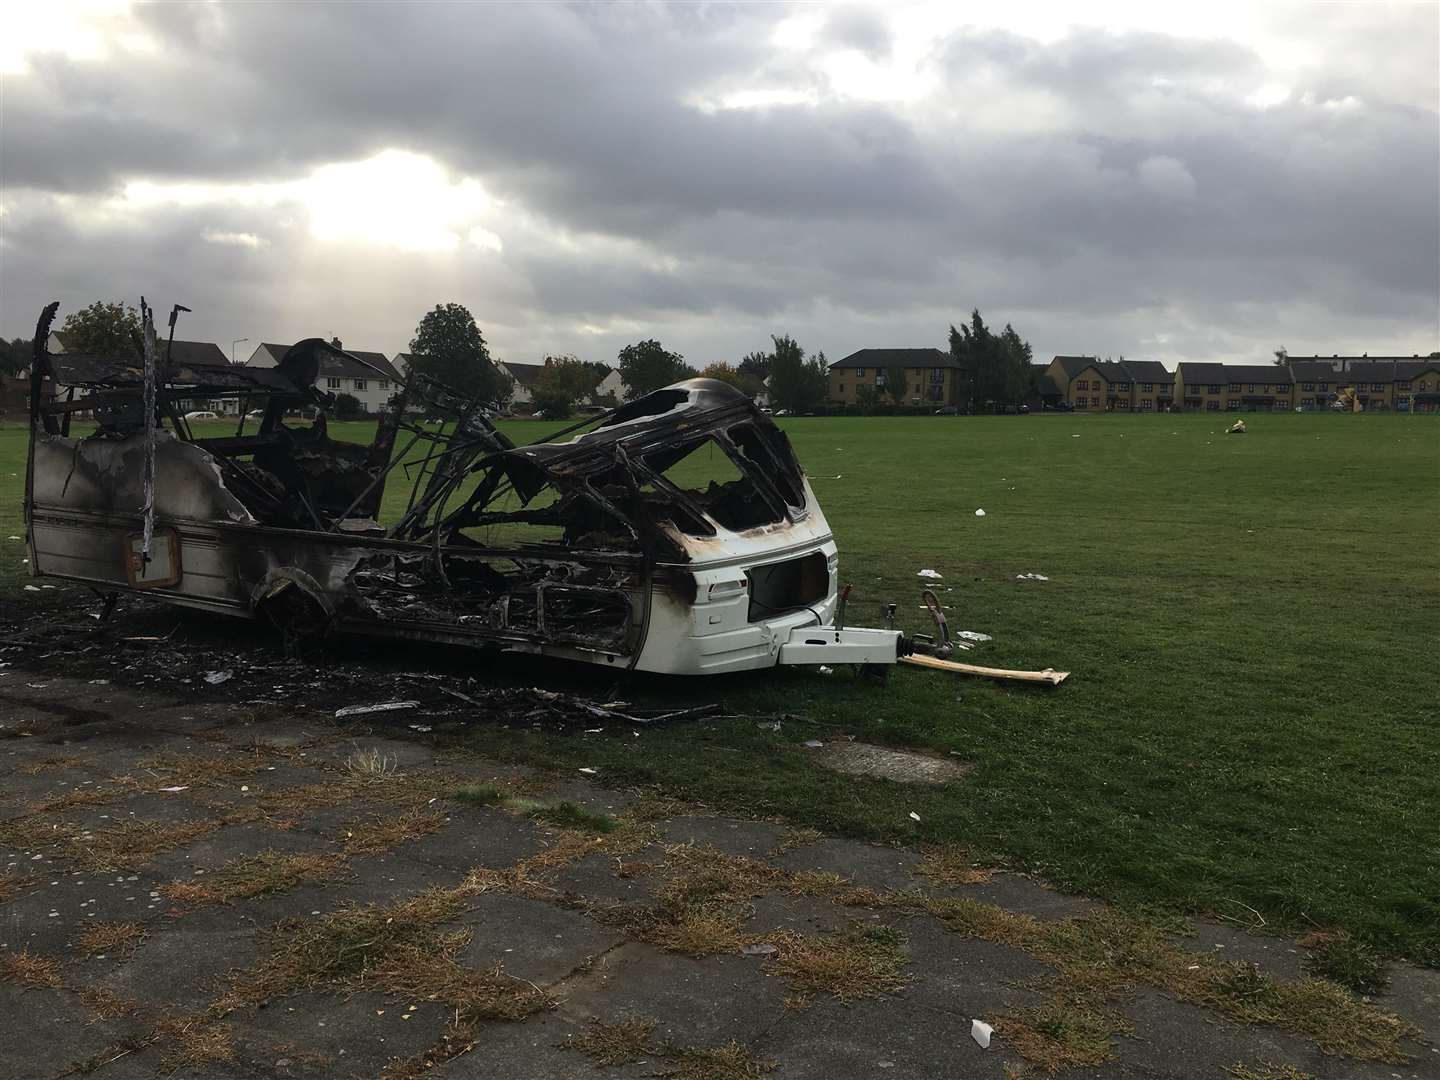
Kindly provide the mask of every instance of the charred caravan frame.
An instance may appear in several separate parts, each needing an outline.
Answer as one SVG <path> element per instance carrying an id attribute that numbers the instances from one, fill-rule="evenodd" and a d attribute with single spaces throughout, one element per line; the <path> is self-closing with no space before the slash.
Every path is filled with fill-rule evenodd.
<path id="1" fill-rule="evenodd" d="M 695 674 L 763 668 L 780 663 L 892 664 L 909 648 L 894 629 L 844 628 L 834 539 L 785 435 L 742 393 L 714 379 L 685 380 L 558 432 L 545 441 L 518 447 L 493 425 L 488 406 L 414 373 L 386 407 L 369 447 L 332 438 L 327 431 L 328 396 L 315 389 L 322 354 L 335 348 L 319 338 L 300 341 L 274 369 L 168 364 L 151 335 L 150 362 L 49 352 L 44 348 L 56 304 L 39 321 L 32 374 L 25 510 L 32 574 L 83 582 L 101 592 L 137 591 L 176 605 L 268 620 L 292 634 L 365 633 L 540 654 L 644 671 Z M 238 398 L 237 431 L 224 437 L 196 438 L 180 413 L 181 400 Z M 389 528 L 377 523 L 385 487 L 397 472 L 411 481 L 405 513 Z M 84 437 L 70 436 L 71 418 L 92 411 L 98 428 Z M 252 408 L 262 412 L 257 427 L 245 431 Z"/>

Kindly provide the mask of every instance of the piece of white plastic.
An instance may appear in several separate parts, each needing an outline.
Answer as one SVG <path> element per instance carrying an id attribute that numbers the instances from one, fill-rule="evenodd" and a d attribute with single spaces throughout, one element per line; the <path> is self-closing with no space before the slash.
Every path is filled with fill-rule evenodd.
<path id="1" fill-rule="evenodd" d="M 992 1026 L 975 1018 L 972 1022 L 971 1036 L 982 1049 L 989 1049 L 993 1032 Z"/>
<path id="2" fill-rule="evenodd" d="M 975 517 L 982 517 L 986 516 L 986 511 L 982 508 L 980 508 L 975 511 Z"/>
<path id="3" fill-rule="evenodd" d="M 926 568 L 917 572 L 917 576 L 929 579 L 941 579 L 944 575 L 932 569 Z"/>
<path id="4" fill-rule="evenodd" d="M 919 822 L 921 819 L 918 813 L 911 811 L 908 816 L 914 821 Z"/>
<path id="5" fill-rule="evenodd" d="M 347 716 L 416 708 L 421 704 L 417 701 L 395 701 L 369 705 L 353 705 L 340 708 L 334 714 L 337 719 Z"/>

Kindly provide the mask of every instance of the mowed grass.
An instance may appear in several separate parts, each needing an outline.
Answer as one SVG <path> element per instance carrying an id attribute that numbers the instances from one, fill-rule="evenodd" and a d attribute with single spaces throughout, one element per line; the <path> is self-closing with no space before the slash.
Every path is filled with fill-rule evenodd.
<path id="1" fill-rule="evenodd" d="M 1292 415 L 1249 416 L 1250 434 L 1225 437 L 1226 416 L 794 419 L 784 423 L 840 544 L 842 580 L 854 582 L 849 621 L 877 626 L 882 602 L 897 601 L 902 628 L 923 630 L 918 569 L 934 568 L 952 627 L 994 635 L 961 659 L 1007 667 L 1067 669 L 1072 680 L 1051 692 L 900 668 L 879 688 L 842 669 L 827 678 L 801 668 L 703 680 L 639 680 L 624 691 L 629 698 L 723 699 L 732 711 L 795 714 L 777 734 L 740 719 L 589 738 L 478 727 L 471 744 L 499 757 L 597 769 L 607 782 L 650 785 L 706 802 L 865 837 L 964 846 L 974 855 L 1037 871 L 1059 885 L 1137 908 L 1206 913 L 1281 930 L 1344 929 L 1385 953 L 1440 966 L 1440 723 L 1434 662 L 1440 637 L 1440 417 Z M 841 776 L 817 767 L 803 742 L 846 736 L 955 753 L 976 768 L 962 784 L 933 789 Z M 0 428 L 0 537 L 18 533 L 24 430 Z M 606 692 L 612 683 L 556 663 L 529 675 Z M 517 442 L 540 437 L 556 425 L 507 424 Z M 21 545 L 0 539 L 7 572 L 15 572 Z M 404 484 L 387 492 L 386 516 L 404 503 Z M 1016 580 L 1035 571 L 1050 581 Z"/>

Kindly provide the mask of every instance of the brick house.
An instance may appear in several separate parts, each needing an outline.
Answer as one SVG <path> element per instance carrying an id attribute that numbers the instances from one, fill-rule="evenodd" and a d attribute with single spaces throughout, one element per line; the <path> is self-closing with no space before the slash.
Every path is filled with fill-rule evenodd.
<path id="1" fill-rule="evenodd" d="M 861 349 L 829 366 L 827 399 L 831 404 L 860 404 L 867 390 L 883 402 L 892 400 L 889 392 L 902 378 L 906 387 L 902 403 L 913 405 L 953 406 L 958 401 L 962 366 L 950 353 L 934 348 L 912 349 Z"/>

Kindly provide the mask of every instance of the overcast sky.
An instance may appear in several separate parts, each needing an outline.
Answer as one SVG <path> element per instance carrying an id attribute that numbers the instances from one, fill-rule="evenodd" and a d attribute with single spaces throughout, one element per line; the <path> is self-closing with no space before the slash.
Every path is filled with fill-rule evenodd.
<path id="1" fill-rule="evenodd" d="M 828 5 L 60 4 L 0 7 L 0 333 L 29 337 L 41 305 L 59 298 L 62 315 L 97 298 L 189 305 L 179 337 L 250 344 L 335 334 L 352 348 L 400 352 L 429 306 L 455 300 L 471 308 L 498 358 L 528 362 L 559 351 L 605 361 L 627 342 L 654 336 L 695 364 L 737 359 L 784 331 L 835 360 L 860 347 L 945 346 L 948 326 L 977 306 L 997 328 L 1009 320 L 1044 359 L 1055 353 L 1265 362 L 1272 351 L 1410 353 L 1440 349 L 1440 9 L 1434 4 L 1025 3 Z"/>

